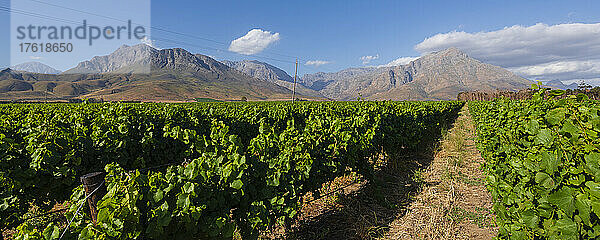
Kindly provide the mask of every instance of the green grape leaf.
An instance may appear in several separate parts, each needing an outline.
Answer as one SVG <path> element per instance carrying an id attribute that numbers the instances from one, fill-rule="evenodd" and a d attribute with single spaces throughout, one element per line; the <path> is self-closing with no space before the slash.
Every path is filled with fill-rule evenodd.
<path id="1" fill-rule="evenodd" d="M 535 179 L 536 183 L 540 184 L 541 185 L 545 188 L 547 189 L 551 189 L 553 188 L 555 183 L 553 179 L 547 174 L 542 172 L 538 172 L 537 174 L 536 172 Z"/>
<path id="2" fill-rule="evenodd" d="M 562 108 L 558 108 L 551 110 L 547 113 L 545 117 L 548 123 L 549 123 L 552 125 L 556 125 L 560 123 L 561 121 L 565 119 L 565 117 L 566 109 Z"/>
<path id="3" fill-rule="evenodd" d="M 568 238 L 569 239 L 578 239 L 578 229 L 577 224 L 570 219 L 571 218 L 562 218 L 557 221 L 555 225 L 561 234 L 561 237 L 564 239 Z"/>
<path id="4" fill-rule="evenodd" d="M 570 216 L 572 215 L 575 209 L 574 204 L 574 199 L 572 195 L 572 191 L 571 188 L 565 187 L 564 187 L 559 190 L 551 194 L 548 198 L 548 202 L 555 205 L 565 212 L 567 214 Z"/>
<path id="5" fill-rule="evenodd" d="M 234 181 L 229 185 L 233 188 L 235 189 L 239 189 L 238 190 L 242 188 L 243 184 L 244 183 L 240 180 L 238 179 Z"/>
<path id="6" fill-rule="evenodd" d="M 593 152 L 588 154 L 584 157 L 585 160 L 586 172 L 595 176 L 595 178 L 600 179 L 600 153 Z"/>
<path id="7" fill-rule="evenodd" d="M 552 174 L 556 172 L 559 162 L 556 155 L 552 153 L 549 153 L 545 151 L 546 152 L 542 152 L 541 157 L 541 162 L 544 167 L 545 165 L 546 171 L 548 174 Z"/>
<path id="8" fill-rule="evenodd" d="M 576 196 L 575 205 L 579 213 L 578 215 L 582 220 L 583 222 L 589 226 L 591 226 L 590 218 L 591 210 L 591 203 L 587 196 L 584 194 L 580 194 Z"/>
<path id="9" fill-rule="evenodd" d="M 549 129 L 543 129 L 539 131 L 535 138 L 534 143 L 538 144 L 542 144 L 546 146 L 549 146 L 554 141 L 554 137 L 552 133 Z"/>
<path id="10" fill-rule="evenodd" d="M 527 226 L 534 229 L 538 227 L 539 220 L 540 220 L 536 213 L 533 209 L 529 209 L 529 210 L 523 212 L 521 215 L 524 222 Z"/>

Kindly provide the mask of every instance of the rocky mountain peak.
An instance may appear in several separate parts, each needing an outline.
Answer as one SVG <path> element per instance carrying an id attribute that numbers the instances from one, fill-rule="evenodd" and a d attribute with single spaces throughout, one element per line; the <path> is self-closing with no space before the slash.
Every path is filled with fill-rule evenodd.
<path id="1" fill-rule="evenodd" d="M 246 74 L 254 77 L 272 82 L 282 81 L 289 82 L 293 82 L 293 78 L 283 70 L 267 63 L 262 62 L 254 60 L 245 60 L 241 61 L 234 62 L 230 61 L 223 61 L 224 64 Z"/>
<path id="2" fill-rule="evenodd" d="M 130 72 L 141 72 L 143 67 L 150 63 L 149 59 L 153 55 L 155 55 L 158 50 L 145 44 L 140 44 L 132 46 L 123 45 L 109 55 L 101 56 L 96 56 L 89 60 L 79 63 L 76 67 L 64 72 L 64 74 L 78 74 L 101 73 L 116 72 L 124 68 L 130 68 Z M 137 64 L 138 68 L 132 68 L 130 67 Z"/>
<path id="3" fill-rule="evenodd" d="M 154 71 L 169 70 L 191 72 L 225 71 L 227 67 L 211 58 L 207 56 L 198 54 L 193 54 L 182 48 L 164 49 L 159 50 L 145 44 L 139 44 L 132 46 L 123 45 L 111 54 L 104 56 L 97 56 L 88 61 L 80 62 L 78 66 L 65 72 L 67 74 L 90 73 L 149 73 Z"/>
<path id="4" fill-rule="evenodd" d="M 557 79 L 555 79 L 542 83 L 546 86 L 548 86 L 554 88 L 565 90 L 569 89 L 573 90 L 578 88 L 578 84 L 577 83 L 565 84 L 561 81 Z"/>
<path id="5" fill-rule="evenodd" d="M 19 64 L 12 67 L 14 70 L 33 73 L 50 74 L 57 74 L 61 72 L 61 71 L 55 69 L 49 66 L 39 62 L 28 62 L 20 64 Z"/>
<path id="6" fill-rule="evenodd" d="M 421 57 L 405 65 L 374 68 L 349 69 L 334 73 L 317 73 L 303 76 L 303 83 L 310 88 L 320 92 L 327 97 L 340 100 L 350 100 L 360 96 L 369 99 L 418 100 L 444 100 L 455 99 L 459 92 L 466 91 L 496 89 L 511 90 L 517 90 L 527 88 L 531 82 L 502 68 L 481 62 L 472 58 L 457 48 L 450 48 L 445 50 L 431 53 Z"/>
<path id="7" fill-rule="evenodd" d="M 0 80 L 7 79 L 14 79 L 23 80 L 22 74 L 10 68 L 7 68 L 0 71 Z"/>
<path id="8" fill-rule="evenodd" d="M 417 61 L 422 60 L 420 61 L 433 60 L 444 61 L 444 62 L 456 60 L 476 60 L 471 58 L 465 53 L 459 49 L 454 47 L 444 50 L 440 51 L 431 53 L 424 56 L 414 61 Z"/>

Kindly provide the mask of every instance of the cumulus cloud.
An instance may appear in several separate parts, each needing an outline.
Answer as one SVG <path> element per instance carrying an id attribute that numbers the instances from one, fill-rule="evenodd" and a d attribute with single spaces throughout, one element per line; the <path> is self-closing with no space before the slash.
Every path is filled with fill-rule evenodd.
<path id="1" fill-rule="evenodd" d="M 397 59 L 392 61 L 387 64 L 383 65 L 378 66 L 380 67 L 389 67 L 394 66 L 405 65 L 419 58 L 420 57 L 401 57 Z"/>
<path id="2" fill-rule="evenodd" d="M 318 67 L 322 65 L 328 64 L 332 63 L 330 61 L 318 60 L 310 60 L 305 63 L 305 65 Z"/>
<path id="3" fill-rule="evenodd" d="M 563 83 L 568 85 L 569 84 L 575 83 L 580 84 L 583 82 L 583 83 L 591 85 L 600 86 L 600 78 L 594 78 L 590 79 L 578 79 L 566 81 L 562 81 Z"/>
<path id="4" fill-rule="evenodd" d="M 370 62 L 379 58 L 379 54 L 378 54 L 374 56 L 366 55 L 368 56 L 362 56 L 360 59 L 364 65 L 367 64 L 371 63 Z"/>
<path id="5" fill-rule="evenodd" d="M 422 53 L 427 53 L 441 50 L 451 47 L 457 47 L 471 56 L 484 62 L 504 67 L 528 78 L 569 80 L 576 78 L 591 78 L 600 76 L 600 27 L 600 23 L 592 24 L 575 23 L 569 24 L 548 25 L 541 23 L 530 26 L 521 26 L 517 25 L 499 30 L 487 32 L 468 33 L 463 31 L 456 31 L 438 34 L 426 39 L 415 46 L 416 50 Z"/>
<path id="6" fill-rule="evenodd" d="M 260 29 L 251 29 L 246 35 L 232 41 L 229 47 L 229 51 L 230 51 L 246 55 L 251 55 L 256 54 L 261 52 L 273 43 L 277 42 L 280 38 L 278 33 L 274 33 Z"/>
<path id="7" fill-rule="evenodd" d="M 559 61 L 529 66 L 509 68 L 509 70 L 521 75 L 531 77 L 535 79 L 544 79 L 544 76 L 552 76 L 557 79 L 565 80 L 577 78 L 585 79 L 586 78 L 596 78 L 600 76 L 600 60 L 591 60 L 587 61 L 573 60 L 571 61 Z"/>

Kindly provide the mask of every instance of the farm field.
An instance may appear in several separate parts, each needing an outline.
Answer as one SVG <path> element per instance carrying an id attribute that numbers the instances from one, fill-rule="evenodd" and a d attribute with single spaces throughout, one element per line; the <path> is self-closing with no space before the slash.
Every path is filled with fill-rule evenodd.
<path id="1" fill-rule="evenodd" d="M 377 169 L 379 155 L 398 156 L 439 135 L 446 123 L 453 121 L 463 102 L 435 102 L 256 103 L 140 104 L 104 104 L 2 105 L 1 153 L 2 157 L 2 228 L 16 228 L 16 238 L 59 238 L 69 219 L 73 220 L 62 238 L 122 239 L 197 236 L 201 238 L 257 238 L 260 232 L 276 224 L 284 225 L 297 217 L 304 195 L 339 177 L 354 173 L 365 179 L 372 179 Z M 108 192 L 98 204 L 97 224 L 92 224 L 88 211 L 78 211 L 86 200 L 78 177 L 96 171 L 106 171 L 105 186 Z M 33 208 L 38 212 L 47 212 L 58 204 L 66 205 L 69 210 L 57 221 L 49 221 L 38 226 L 22 217 Z"/>
<path id="2" fill-rule="evenodd" d="M 1 104 L 0 135 L 1 224 L 7 239 L 160 239 L 169 238 L 226 239 L 286 238 L 293 239 L 487 239 L 495 237 L 502 239 L 591 239 L 600 236 L 600 180 L 599 103 L 581 95 L 552 99 L 563 92 L 541 89 L 530 100 L 456 101 L 422 102 L 310 102 L 155 104 Z M 104 172 L 105 195 L 98 203 L 95 224 L 87 205 L 87 195 L 78 178 L 91 172 Z"/>
<path id="3" fill-rule="evenodd" d="M 600 240 L 600 0 L 546 1 L 276 1 L 105 0 L 101 1 L 59 0 L 0 0 L 0 63 L 0 240 L 282 240 L 482 240 Z"/>

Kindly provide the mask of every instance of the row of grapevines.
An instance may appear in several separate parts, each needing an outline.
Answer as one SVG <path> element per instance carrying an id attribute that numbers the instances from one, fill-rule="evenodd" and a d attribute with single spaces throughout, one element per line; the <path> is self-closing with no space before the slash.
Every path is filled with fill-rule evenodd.
<path id="1" fill-rule="evenodd" d="M 600 131 L 599 103 L 589 100 L 582 95 L 559 100 L 544 100 L 544 96 L 561 95 L 562 91 L 552 91 L 548 94 L 542 89 L 530 100 L 524 101 L 496 100 L 492 102 L 469 102 L 469 109 L 476 123 L 479 148 L 486 162 L 484 167 L 488 175 L 487 184 L 495 203 L 494 208 L 499 226 L 499 238 L 504 239 L 592 239 L 600 237 L 600 139 L 598 135 Z"/>
<path id="2" fill-rule="evenodd" d="M 101 104 L 57 105 L 4 105 L 0 109 L 3 113 L 0 145 L 3 156 L 0 177 L 5 188 L 0 193 L 5 204 L 0 209 L 5 225 L 19 221 L 19 213 L 26 211 L 31 203 L 48 208 L 56 201 L 62 201 L 77 184 L 76 177 L 86 173 L 101 170 L 106 166 L 109 192 L 102 202 L 98 226 L 93 226 L 83 217 L 74 222 L 71 234 L 100 238 L 131 238 L 141 236 L 155 238 L 192 234 L 200 236 L 230 236 L 235 225 L 245 236 L 256 236 L 258 231 L 278 221 L 288 221 L 296 215 L 301 195 L 319 187 L 324 183 L 351 171 L 360 173 L 368 178 L 374 170 L 369 158 L 382 151 L 391 154 L 413 148 L 436 133 L 444 123 L 453 117 L 463 103 L 457 102 L 350 102 L 346 103 L 300 103 L 196 104 Z M 149 167 L 166 163 L 179 163 L 191 159 L 187 164 L 170 168 L 165 172 L 138 172 L 131 174 L 125 170 Z M 75 202 L 82 201 L 82 191 L 79 187 L 71 199 Z M 22 234 L 38 231 L 25 224 L 20 227 Z M 48 226 L 46 233 L 53 233 L 54 226 Z"/>

